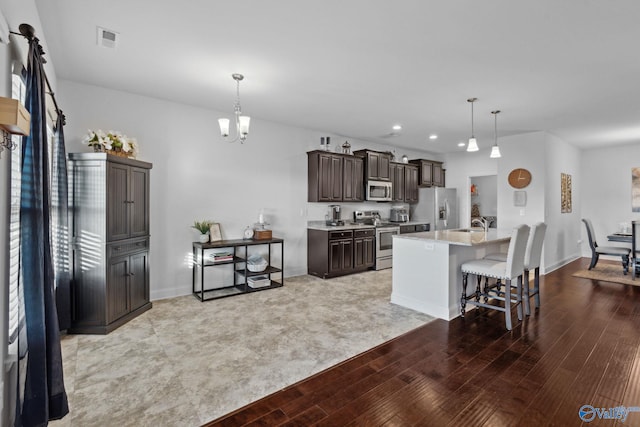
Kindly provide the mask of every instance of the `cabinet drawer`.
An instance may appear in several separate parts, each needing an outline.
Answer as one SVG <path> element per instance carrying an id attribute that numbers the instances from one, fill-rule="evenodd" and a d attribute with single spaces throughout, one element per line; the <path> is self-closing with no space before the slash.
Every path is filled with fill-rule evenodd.
<path id="1" fill-rule="evenodd" d="M 355 237 L 370 237 L 375 236 L 375 229 L 371 228 L 373 229 L 355 230 L 354 238 Z"/>
<path id="2" fill-rule="evenodd" d="M 117 256 L 127 254 L 144 250 L 148 250 L 149 246 L 149 239 L 147 238 L 132 241 L 120 242 L 112 243 L 107 245 L 107 257 Z"/>
<path id="3" fill-rule="evenodd" d="M 400 226 L 400 234 L 408 233 L 412 233 L 416 231 L 416 226 L 414 225 L 404 225 Z"/>
<path id="4" fill-rule="evenodd" d="M 343 230 L 341 231 L 333 231 L 329 232 L 329 240 L 339 239 L 346 238 L 352 238 L 353 236 L 353 230 Z"/>

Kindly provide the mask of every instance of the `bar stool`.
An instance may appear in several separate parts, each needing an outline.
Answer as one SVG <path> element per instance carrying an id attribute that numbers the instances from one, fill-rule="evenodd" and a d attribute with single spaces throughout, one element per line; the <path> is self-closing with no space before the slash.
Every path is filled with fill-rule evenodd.
<path id="1" fill-rule="evenodd" d="M 530 298 L 535 296 L 535 307 L 540 308 L 539 283 L 539 269 L 541 261 L 541 253 L 547 226 L 544 222 L 538 222 L 531 227 L 524 258 L 524 266 L 523 285 L 522 289 L 524 306 L 526 315 L 530 315 Z M 483 257 L 486 259 L 500 261 L 506 261 L 507 253 L 494 253 Z M 529 286 L 529 272 L 534 270 L 534 287 L 532 292 Z"/>
<path id="2" fill-rule="evenodd" d="M 500 261 L 485 259 L 474 260 L 466 262 L 461 265 L 461 270 L 463 277 L 461 303 L 461 314 L 464 318 L 467 302 L 474 305 L 505 312 L 505 323 L 508 330 L 512 330 L 511 311 L 511 304 L 515 303 L 519 320 L 522 320 L 522 277 L 524 269 L 524 259 L 529 231 L 529 226 L 523 224 L 514 228 L 508 250 L 506 261 Z M 479 290 L 482 277 L 498 279 L 506 284 L 504 292 L 499 289 L 491 291 L 486 285 L 483 293 Z M 478 283 L 475 294 L 470 295 L 466 293 L 469 273 L 475 275 Z M 487 299 L 490 297 L 504 302 L 504 306 L 488 304 Z M 516 280 L 516 294 L 511 295 L 512 280 Z M 479 300 L 481 296 L 485 297 L 484 303 Z"/>

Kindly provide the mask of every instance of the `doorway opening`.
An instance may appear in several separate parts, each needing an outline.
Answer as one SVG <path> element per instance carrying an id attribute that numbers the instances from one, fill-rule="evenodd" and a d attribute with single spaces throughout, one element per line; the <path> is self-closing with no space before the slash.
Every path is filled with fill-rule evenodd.
<path id="1" fill-rule="evenodd" d="M 488 220 L 491 228 L 497 228 L 498 224 L 497 211 L 497 175 L 488 175 L 484 176 L 473 176 L 469 177 L 468 188 L 468 195 L 470 210 L 469 224 L 474 219 L 484 218 Z"/>

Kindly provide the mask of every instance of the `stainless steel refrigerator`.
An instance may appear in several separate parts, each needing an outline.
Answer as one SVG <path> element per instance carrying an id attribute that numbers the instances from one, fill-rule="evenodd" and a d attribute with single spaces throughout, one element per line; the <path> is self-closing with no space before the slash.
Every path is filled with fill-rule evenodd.
<path id="1" fill-rule="evenodd" d="M 459 228 L 458 223 L 458 205 L 456 189 L 437 187 L 419 188 L 419 202 L 411 207 L 411 221 L 422 221 L 429 222 L 431 231 L 438 230 Z"/>

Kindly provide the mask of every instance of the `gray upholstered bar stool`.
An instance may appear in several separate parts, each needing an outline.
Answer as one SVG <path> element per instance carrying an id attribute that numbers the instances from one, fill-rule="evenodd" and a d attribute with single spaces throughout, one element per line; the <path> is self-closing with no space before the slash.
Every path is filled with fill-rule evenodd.
<path id="1" fill-rule="evenodd" d="M 511 311 L 511 304 L 515 303 L 519 320 L 522 319 L 522 296 L 521 288 L 527 239 L 529 232 L 529 227 L 523 224 L 513 229 L 506 261 L 500 261 L 485 259 L 474 260 L 466 262 L 461 265 L 461 270 L 463 277 L 461 301 L 461 314 L 464 318 L 467 302 L 474 305 L 505 312 L 505 323 L 508 330 L 512 330 Z M 504 281 L 505 287 L 504 293 L 499 290 L 491 292 L 486 286 L 482 293 L 479 286 L 482 277 L 493 278 Z M 466 293 L 469 273 L 475 275 L 478 282 L 475 293 L 470 295 Z M 486 300 L 487 296 L 504 302 L 504 306 L 488 304 Z M 512 280 L 517 282 L 515 295 L 511 294 Z M 485 297 L 485 302 L 480 301 L 480 296 Z"/>
<path id="2" fill-rule="evenodd" d="M 526 315 L 530 315 L 530 298 L 535 296 L 535 307 L 540 308 L 539 283 L 539 270 L 541 262 L 541 253 L 547 226 L 544 222 L 538 222 L 531 227 L 527 243 L 524 260 L 524 266 L 523 285 L 522 289 L 524 306 Z M 484 257 L 487 259 L 501 261 L 506 261 L 507 253 L 493 253 Z M 529 286 L 529 273 L 534 270 L 534 287 L 532 292 Z"/>

